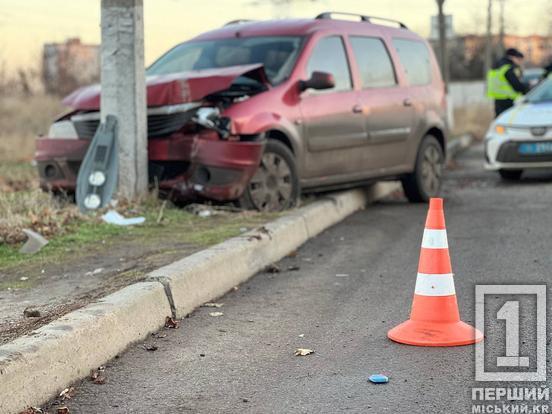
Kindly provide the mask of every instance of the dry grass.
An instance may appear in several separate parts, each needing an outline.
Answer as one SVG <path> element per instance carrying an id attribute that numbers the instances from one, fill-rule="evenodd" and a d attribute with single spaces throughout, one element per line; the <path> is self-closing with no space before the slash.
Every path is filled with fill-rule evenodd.
<path id="1" fill-rule="evenodd" d="M 6 192 L 0 192 L 0 243 L 13 244 L 23 242 L 26 238 L 22 230 L 26 228 L 34 230 L 47 238 L 53 236 L 64 234 L 71 224 L 87 219 L 79 213 L 76 206 L 53 196 L 38 189 L 28 191 Z"/>
<path id="2" fill-rule="evenodd" d="M 494 113 L 491 105 L 485 104 L 481 104 L 468 107 L 454 109 L 454 121 L 453 135 L 462 135 L 467 133 L 472 135 L 476 140 L 482 140 L 490 124 L 494 117 Z"/>
<path id="3" fill-rule="evenodd" d="M 59 98 L 45 95 L 37 95 L 28 97 L 16 96 L 4 96 L 0 97 L 0 163 L 8 161 L 29 161 L 33 158 L 35 149 L 35 139 L 38 135 L 47 133 L 49 126 L 52 122 L 64 109 Z"/>

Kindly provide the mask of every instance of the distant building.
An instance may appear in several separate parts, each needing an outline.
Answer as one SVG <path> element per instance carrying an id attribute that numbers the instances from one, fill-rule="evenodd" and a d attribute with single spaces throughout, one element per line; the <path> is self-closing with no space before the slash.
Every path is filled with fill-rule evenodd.
<path id="1" fill-rule="evenodd" d="M 552 36 L 532 35 L 525 36 L 511 35 L 506 34 L 504 37 L 504 48 L 516 48 L 522 52 L 525 56 L 525 66 L 529 67 L 536 66 L 542 66 L 548 63 L 552 57 Z M 465 59 L 470 60 L 474 58 L 484 50 L 486 37 L 483 35 L 467 35 L 458 37 L 458 42 L 462 43 Z M 499 46 L 499 36 L 495 35 L 492 40 L 493 46 L 493 55 L 495 59 L 499 57 L 499 52 L 501 49 Z"/>
<path id="2" fill-rule="evenodd" d="M 62 43 L 52 43 L 44 44 L 43 48 L 42 65 L 42 76 L 45 89 L 48 93 L 64 95 L 71 92 L 80 86 L 96 82 L 100 79 L 100 47 L 97 45 L 89 45 L 81 43 L 80 38 L 71 38 Z"/>

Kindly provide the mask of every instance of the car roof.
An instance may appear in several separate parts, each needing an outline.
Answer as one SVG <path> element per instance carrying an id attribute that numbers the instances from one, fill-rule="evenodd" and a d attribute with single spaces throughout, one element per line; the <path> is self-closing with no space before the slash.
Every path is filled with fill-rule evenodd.
<path id="1" fill-rule="evenodd" d="M 192 39 L 193 40 L 205 40 L 238 37 L 269 36 L 276 36 L 309 35 L 317 31 L 328 30 L 333 30 L 358 33 L 360 32 L 373 33 L 374 29 L 387 31 L 392 35 L 398 35 L 402 37 L 422 38 L 406 28 L 394 27 L 367 22 L 324 18 L 319 19 L 284 19 L 260 21 L 252 21 L 232 23 L 217 29 L 206 32 Z"/>

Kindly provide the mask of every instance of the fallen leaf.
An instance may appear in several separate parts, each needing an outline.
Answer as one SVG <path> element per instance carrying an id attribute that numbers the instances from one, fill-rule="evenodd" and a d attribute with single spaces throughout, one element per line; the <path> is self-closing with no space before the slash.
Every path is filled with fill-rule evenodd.
<path id="1" fill-rule="evenodd" d="M 106 378 L 104 374 L 105 370 L 105 366 L 101 366 L 96 370 L 92 370 L 89 377 L 90 381 L 91 381 L 95 384 L 101 385 L 105 383 L 106 382 Z"/>
<path id="2" fill-rule="evenodd" d="M 211 312 L 210 311 L 209 316 L 213 317 L 217 317 L 222 316 L 225 314 L 222 312 Z"/>
<path id="3" fill-rule="evenodd" d="M 295 352 L 295 356 L 306 356 L 314 353 L 314 350 L 302 348 L 298 348 Z"/>
<path id="4" fill-rule="evenodd" d="M 205 303 L 201 306 L 203 307 L 220 308 L 225 304 L 221 303 L 217 303 L 207 302 L 209 303 Z"/>
<path id="5" fill-rule="evenodd" d="M 158 350 L 158 346 L 157 346 L 154 344 L 144 344 L 143 346 L 145 350 L 153 352 L 154 351 Z"/>
<path id="6" fill-rule="evenodd" d="M 36 407 L 31 407 L 33 406 L 29 407 L 23 411 L 18 414 L 40 414 L 45 412 L 41 409 Z"/>
<path id="7" fill-rule="evenodd" d="M 266 266 L 264 271 L 267 273 L 280 273 L 281 270 L 279 266 L 275 264 L 268 264 L 270 265 Z"/>
<path id="8" fill-rule="evenodd" d="M 175 319 L 169 316 L 167 316 L 165 322 L 165 326 L 166 328 L 177 329 L 179 326 L 179 322 Z"/>
<path id="9" fill-rule="evenodd" d="M 292 258 L 297 256 L 298 255 L 298 251 L 295 250 L 295 251 L 290 252 L 287 256 Z"/>
<path id="10" fill-rule="evenodd" d="M 60 399 L 61 397 L 62 399 L 63 400 L 68 400 L 72 398 L 75 394 L 76 392 L 73 386 L 65 389 L 59 394 Z"/>

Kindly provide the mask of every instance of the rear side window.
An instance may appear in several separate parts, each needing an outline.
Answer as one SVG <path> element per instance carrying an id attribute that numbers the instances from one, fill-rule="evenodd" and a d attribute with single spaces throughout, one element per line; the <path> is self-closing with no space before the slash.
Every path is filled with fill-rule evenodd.
<path id="1" fill-rule="evenodd" d="M 314 48 L 307 65 L 307 74 L 309 78 L 313 71 L 319 71 L 329 73 L 333 75 L 335 80 L 335 87 L 330 91 L 337 91 L 350 90 L 352 86 L 350 72 L 342 38 L 338 36 L 333 36 L 320 39 Z"/>
<path id="2" fill-rule="evenodd" d="M 350 38 L 351 44 L 362 79 L 362 84 L 364 88 L 390 87 L 396 84 L 395 72 L 390 57 L 382 40 L 377 38 L 354 36 Z"/>
<path id="3" fill-rule="evenodd" d="M 393 44 L 399 56 L 401 62 L 406 72 L 407 78 L 411 85 L 425 85 L 431 83 L 431 69 L 429 52 L 425 44 L 421 42 L 412 40 L 401 39 L 393 38 Z"/>

